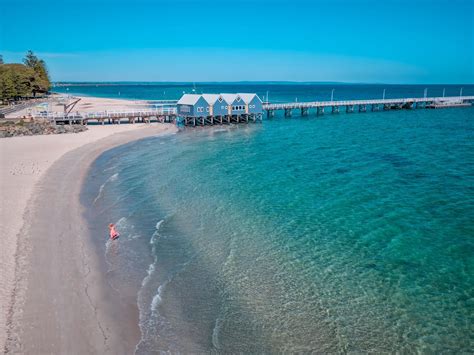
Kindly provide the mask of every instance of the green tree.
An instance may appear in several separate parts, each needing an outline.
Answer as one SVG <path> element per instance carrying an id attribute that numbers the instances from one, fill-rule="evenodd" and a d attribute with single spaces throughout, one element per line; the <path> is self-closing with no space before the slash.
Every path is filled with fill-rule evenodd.
<path id="1" fill-rule="evenodd" d="M 3 55 L 0 55 L 0 65 L 4 64 Z"/>
<path id="2" fill-rule="evenodd" d="M 37 57 L 32 51 L 28 51 L 24 59 L 24 64 L 14 63 L 4 64 L 2 60 L 0 63 L 0 99 L 4 102 L 35 96 L 38 92 L 43 93 L 48 92 L 51 85 L 47 69 L 45 62 Z"/>
<path id="3" fill-rule="evenodd" d="M 36 65 L 37 66 L 39 62 L 39 58 L 30 50 L 28 50 L 26 54 L 24 60 L 23 58 L 23 63 L 28 67 L 34 69 Z"/>
<path id="4" fill-rule="evenodd" d="M 1 98 L 3 102 L 7 102 L 11 100 L 15 97 L 17 96 L 13 75 L 13 71 L 6 69 L 6 70 L 2 68 L 0 70 L 0 98 Z"/>
<path id="5" fill-rule="evenodd" d="M 26 67 L 33 69 L 36 75 L 35 79 L 32 83 L 32 92 L 34 96 L 38 92 L 46 92 L 50 90 L 51 84 L 48 71 L 44 60 L 38 58 L 33 52 L 34 51 L 29 50 L 26 54 L 23 61 Z"/>

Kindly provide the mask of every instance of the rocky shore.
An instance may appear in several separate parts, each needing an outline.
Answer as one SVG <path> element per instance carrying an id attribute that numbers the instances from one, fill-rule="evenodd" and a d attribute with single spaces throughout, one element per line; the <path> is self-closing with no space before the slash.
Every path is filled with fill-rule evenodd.
<path id="1" fill-rule="evenodd" d="M 0 123 L 0 138 L 20 136 L 45 135 L 53 134 L 74 133 L 82 132 L 87 130 L 87 127 L 82 125 L 56 125 L 51 123 L 47 121 L 34 121 L 21 120 L 17 121 L 6 121 Z"/>

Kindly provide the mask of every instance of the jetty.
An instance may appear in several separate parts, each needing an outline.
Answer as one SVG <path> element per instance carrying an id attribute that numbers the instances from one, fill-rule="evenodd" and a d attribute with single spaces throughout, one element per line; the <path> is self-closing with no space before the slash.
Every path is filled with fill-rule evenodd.
<path id="1" fill-rule="evenodd" d="M 278 103 L 264 103 L 262 108 L 266 113 L 268 118 L 274 117 L 276 111 L 280 110 L 284 111 L 284 117 L 292 117 L 292 112 L 299 109 L 301 116 L 305 116 L 309 115 L 309 110 L 314 108 L 316 115 L 321 115 L 326 112 L 335 113 L 339 113 L 341 109 L 346 111 L 346 113 L 361 112 L 398 109 L 415 109 L 422 108 L 445 107 L 470 106 L 474 100 L 474 96 L 458 96 L 454 97 L 433 97 L 411 98 L 378 99 L 360 100 L 324 101 L 302 102 Z"/>
<path id="2" fill-rule="evenodd" d="M 397 98 L 326 101 L 296 102 L 278 103 L 264 102 L 255 94 L 242 93 L 240 94 L 186 94 L 179 100 L 149 100 L 149 108 L 142 108 L 135 110 L 122 111 L 72 112 L 74 106 L 80 100 L 76 100 L 64 105 L 64 112 L 51 112 L 41 111 L 36 113 L 33 117 L 47 119 L 57 124 L 87 124 L 91 123 L 102 124 L 108 123 L 112 124 L 144 122 L 149 123 L 153 122 L 172 123 L 183 126 L 205 126 L 261 122 L 265 112 L 268 119 L 274 117 L 276 111 L 283 111 L 284 117 L 288 118 L 292 117 L 294 112 L 299 112 L 301 116 L 309 116 L 312 110 L 317 117 L 326 113 L 336 114 L 342 111 L 348 113 L 374 111 L 382 111 L 408 109 L 419 109 L 463 107 L 471 106 L 474 101 L 474 96 L 432 97 Z"/>
<path id="3" fill-rule="evenodd" d="M 104 125 L 105 123 L 114 124 L 121 124 L 123 120 L 128 123 L 133 124 L 137 122 L 152 123 L 150 122 L 173 123 L 176 119 L 176 107 L 164 107 L 155 109 L 139 110 L 115 111 L 87 112 L 65 113 L 44 113 L 35 117 L 47 119 L 58 124 L 80 124 L 85 125 L 91 122 L 95 122 Z"/>

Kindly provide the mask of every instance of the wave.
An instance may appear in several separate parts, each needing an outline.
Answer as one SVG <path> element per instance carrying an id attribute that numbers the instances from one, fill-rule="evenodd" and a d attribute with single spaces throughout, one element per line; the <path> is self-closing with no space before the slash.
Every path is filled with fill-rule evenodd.
<path id="1" fill-rule="evenodd" d="M 212 344 L 214 347 L 214 348 L 218 349 L 220 348 L 219 339 L 219 333 L 222 326 L 222 322 L 221 318 L 217 317 L 215 321 L 215 324 L 212 333 Z"/>
<path id="2" fill-rule="evenodd" d="M 92 205 L 95 205 L 98 200 L 102 197 L 103 193 L 103 191 L 107 183 L 112 182 L 117 180 L 119 174 L 117 173 L 116 173 L 111 176 L 99 187 L 99 191 L 98 194 L 93 201 Z"/>
<path id="3" fill-rule="evenodd" d="M 164 283 L 158 287 L 157 294 L 153 297 L 150 308 L 152 312 L 155 312 L 158 306 L 161 304 L 162 300 L 162 295 L 165 288 L 169 281 L 165 281 L 165 283 Z"/>

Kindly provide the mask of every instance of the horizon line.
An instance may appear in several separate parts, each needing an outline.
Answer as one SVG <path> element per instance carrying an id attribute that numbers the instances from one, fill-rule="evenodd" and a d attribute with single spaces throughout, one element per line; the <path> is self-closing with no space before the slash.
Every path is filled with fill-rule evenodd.
<path id="1" fill-rule="evenodd" d="M 69 84 L 73 85 L 80 84 L 108 84 L 112 85 L 123 84 L 135 85 L 146 84 L 191 84 L 195 83 L 204 84 L 237 84 L 241 83 L 262 84 L 325 84 L 354 85 L 394 85 L 392 86 L 401 85 L 424 85 L 428 86 L 449 85 L 474 85 L 474 82 L 470 83 L 397 83 L 375 82 L 356 82 L 334 81 L 295 81 L 285 80 L 263 81 L 256 80 L 226 81 L 134 81 L 128 80 L 120 81 L 102 81 L 52 81 L 52 84 Z"/>

